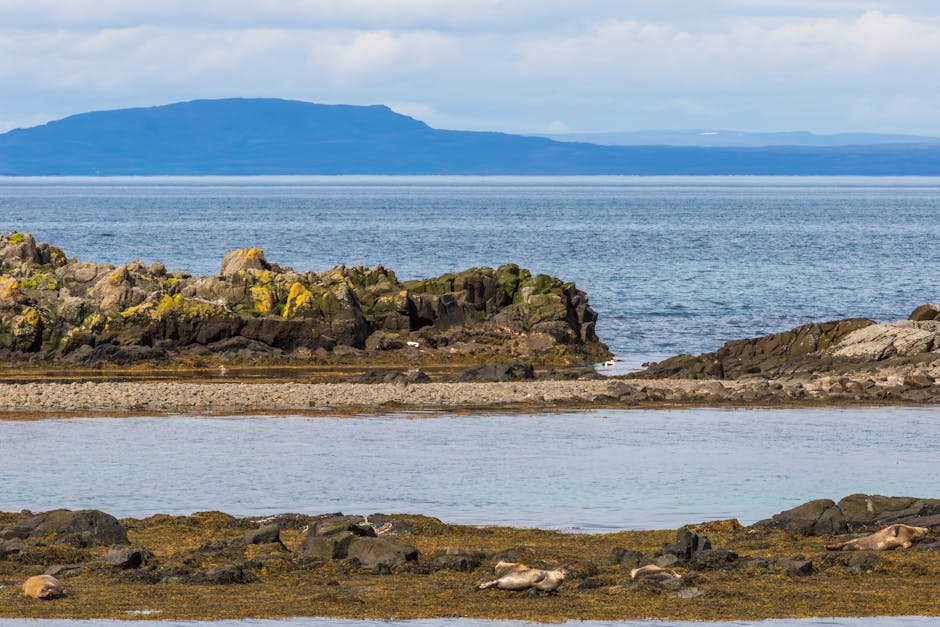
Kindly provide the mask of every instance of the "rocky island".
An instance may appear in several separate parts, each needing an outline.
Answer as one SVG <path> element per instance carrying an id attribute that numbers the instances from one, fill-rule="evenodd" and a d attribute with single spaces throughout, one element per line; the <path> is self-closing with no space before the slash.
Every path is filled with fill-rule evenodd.
<path id="1" fill-rule="evenodd" d="M 508 264 L 497 269 L 477 268 L 429 279 L 400 282 L 391 269 L 338 266 L 324 272 L 300 272 L 268 262 L 260 248 L 235 249 L 224 256 L 218 276 L 194 276 L 182 271 L 168 271 L 159 261 L 146 265 L 138 260 L 119 266 L 68 259 L 60 248 L 36 241 L 29 233 L 0 234 L 0 362 L 28 365 L 79 367 L 102 366 L 310 365 L 372 363 L 433 365 L 520 357 L 537 364 L 577 364 L 607 358 L 610 354 L 595 334 L 596 313 L 589 307 L 587 295 L 570 283 Z"/>
<path id="2" fill-rule="evenodd" d="M 808 324 L 767 336 L 729 341 L 717 351 L 696 356 L 679 355 L 630 374 L 604 378 L 590 365 L 612 356 L 596 334 L 597 315 L 576 285 L 510 265 L 472 269 L 435 278 L 400 282 L 390 269 L 339 266 L 322 272 L 301 272 L 269 262 L 257 247 L 227 252 L 217 275 L 196 276 L 137 261 L 117 266 L 68 259 L 63 251 L 21 232 L 0 235 L 0 407 L 7 415 L 32 415 L 53 412 L 360 412 L 412 407 L 449 409 L 668 406 L 940 403 L 940 305 L 922 304 L 906 320 L 881 323 L 862 317 Z"/>
<path id="3" fill-rule="evenodd" d="M 287 514 L 239 519 L 220 512 L 119 519 L 97 510 L 0 513 L 0 617 L 211 619 L 253 617 L 318 616 L 369 618 L 428 618 L 457 616 L 551 622 L 572 619 L 624 620 L 641 618 L 730 620 L 817 616 L 940 615 L 940 597 L 931 593 L 940 574 L 940 500 L 855 494 L 836 502 L 826 499 L 809 502 L 745 527 L 734 519 L 687 525 L 677 530 L 634 531 L 600 534 L 570 534 L 544 530 L 448 525 L 434 518 L 412 515 Z M 522 563 L 534 568 L 565 570 L 565 579 L 553 593 L 477 589 L 501 562 Z M 833 545 L 887 526 L 906 525 L 925 530 L 906 549 L 850 551 L 832 550 Z M 22 585 L 29 578 L 45 573 L 60 582 L 61 598 L 39 599 L 23 596 Z"/>

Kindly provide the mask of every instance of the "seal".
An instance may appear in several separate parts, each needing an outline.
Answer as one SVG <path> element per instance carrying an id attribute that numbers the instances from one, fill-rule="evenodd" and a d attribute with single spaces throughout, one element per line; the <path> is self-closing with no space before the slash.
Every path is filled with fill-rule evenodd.
<path id="1" fill-rule="evenodd" d="M 555 592 L 569 573 L 564 567 L 552 570 L 547 570 L 532 568 L 518 563 L 498 562 L 495 568 L 497 579 L 479 584 L 478 589 L 498 588 L 502 590 L 521 591 L 533 589 L 544 592 Z"/>
<path id="2" fill-rule="evenodd" d="M 61 583 L 54 577 L 50 575 L 37 575 L 27 579 L 23 586 L 23 595 L 38 599 L 53 599 L 65 596 L 65 590 Z"/>
<path id="3" fill-rule="evenodd" d="M 654 564 L 650 564 L 645 566 L 630 570 L 630 576 L 632 581 L 643 580 L 647 580 L 660 582 L 679 579 L 682 577 L 676 571 L 663 568 Z"/>
<path id="4" fill-rule="evenodd" d="M 868 550 L 891 550 L 899 548 L 905 549 L 910 547 L 913 541 L 927 536 L 929 532 L 928 528 L 912 526 L 900 523 L 891 525 L 870 535 L 834 544 L 826 545 L 825 549 L 833 551 Z"/>

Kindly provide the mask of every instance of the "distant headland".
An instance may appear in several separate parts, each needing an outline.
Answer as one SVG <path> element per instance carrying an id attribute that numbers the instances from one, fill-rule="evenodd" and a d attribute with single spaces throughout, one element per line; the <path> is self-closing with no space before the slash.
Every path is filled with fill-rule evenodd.
<path id="1" fill-rule="evenodd" d="M 291 100 L 239 98 L 191 101 L 152 107 L 82 113 L 31 128 L 16 129 L 0 135 L 0 176 L 239 175 L 790 175 L 940 176 L 940 142 L 828 146 L 796 145 L 762 147 L 646 145 L 615 146 L 491 132 L 440 130 L 383 106 L 324 105 Z"/>

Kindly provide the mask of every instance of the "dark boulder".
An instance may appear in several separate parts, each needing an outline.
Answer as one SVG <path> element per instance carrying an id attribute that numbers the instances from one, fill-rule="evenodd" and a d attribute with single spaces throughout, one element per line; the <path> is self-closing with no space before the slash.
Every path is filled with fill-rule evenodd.
<path id="1" fill-rule="evenodd" d="M 940 320 L 940 305 L 934 304 L 922 304 L 916 308 L 910 315 L 908 319 L 914 321 L 921 321 Z"/>
<path id="2" fill-rule="evenodd" d="M 153 553 L 144 547 L 136 546 L 114 546 L 101 558 L 104 562 L 118 568 L 129 569 L 137 568 L 149 564 L 153 559 Z"/>
<path id="3" fill-rule="evenodd" d="M 482 364 L 463 371 L 455 378 L 459 382 L 502 382 L 534 379 L 534 370 L 531 364 L 517 361 L 508 361 L 490 364 Z"/>
<path id="4" fill-rule="evenodd" d="M 23 539 L 53 536 L 56 541 L 68 543 L 83 547 L 102 545 L 128 544 L 127 529 L 115 517 L 97 510 L 82 510 L 74 511 L 62 509 L 37 514 L 12 526 L 0 530 L 0 539 L 9 539 L 16 538 Z"/>
<path id="5" fill-rule="evenodd" d="M 900 522 L 915 524 L 940 514 L 940 499 L 923 499 L 911 497 L 888 497 L 877 495 L 854 494 L 844 498 L 837 503 L 827 499 L 814 500 L 777 514 L 771 518 L 757 522 L 754 526 L 775 527 L 806 535 L 819 535 L 834 534 Z"/>
<path id="6" fill-rule="evenodd" d="M 410 562 L 418 561 L 418 552 L 415 547 L 390 538 L 379 537 L 375 538 L 363 537 L 357 537 L 352 540 L 348 550 L 348 558 L 355 560 L 362 569 L 379 573 L 389 573 L 395 567 Z"/>
<path id="7" fill-rule="evenodd" d="M 676 543 L 668 543 L 663 546 L 662 551 L 662 555 L 675 555 L 681 563 L 688 563 L 696 555 L 702 552 L 712 550 L 712 545 L 709 539 L 693 532 L 686 527 L 683 527 L 677 530 Z"/>
<path id="8" fill-rule="evenodd" d="M 437 551 L 428 558 L 428 572 L 435 572 L 441 570 L 451 570 L 459 572 L 469 572 L 475 570 L 481 566 L 486 556 L 480 552 L 473 552 L 462 549 L 456 549 L 450 548 Z"/>
<path id="9" fill-rule="evenodd" d="M 201 572 L 195 573 L 188 577 L 187 582 L 195 584 L 236 584 L 249 583 L 255 579 L 251 563 L 245 562 L 221 565 Z"/>
<path id="10" fill-rule="evenodd" d="M 608 564 L 614 566 L 620 566 L 629 569 L 637 568 L 647 562 L 645 554 L 641 552 L 620 547 L 616 547 L 612 550 L 608 560 Z"/>
<path id="11" fill-rule="evenodd" d="M 791 509 L 776 514 L 770 519 L 759 521 L 754 526 L 774 527 L 805 535 L 818 535 L 840 533 L 847 529 L 845 518 L 841 511 L 831 499 L 818 499 L 803 504 Z"/>

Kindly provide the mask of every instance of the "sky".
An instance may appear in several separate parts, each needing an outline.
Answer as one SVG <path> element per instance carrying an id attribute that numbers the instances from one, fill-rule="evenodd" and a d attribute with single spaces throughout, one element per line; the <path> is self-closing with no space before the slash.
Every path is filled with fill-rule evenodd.
<path id="1" fill-rule="evenodd" d="M 755 131 L 882 132 L 940 135 L 940 3 L 935 0 L 861 1 L 857 0 L 295 0 L 0 0 L 0 132 L 86 111 L 156 105 L 200 98 L 277 97 L 324 103 L 384 104 L 440 128 L 531 133 L 706 129 Z"/>

